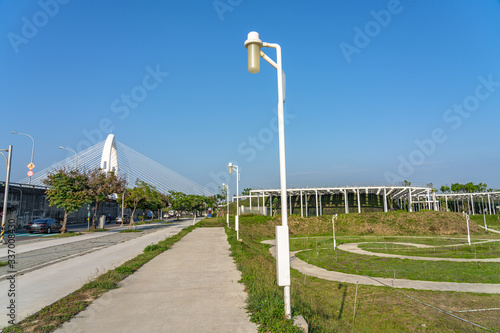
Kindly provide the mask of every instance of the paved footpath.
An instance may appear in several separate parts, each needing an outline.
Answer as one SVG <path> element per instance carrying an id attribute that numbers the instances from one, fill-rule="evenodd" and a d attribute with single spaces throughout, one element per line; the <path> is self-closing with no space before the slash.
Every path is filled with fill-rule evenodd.
<path id="1" fill-rule="evenodd" d="M 121 283 L 121 287 L 105 294 L 56 332 L 216 332 L 220 333 L 257 332 L 257 326 L 250 322 L 245 307 L 246 294 L 243 285 L 238 282 L 241 276 L 230 256 L 229 245 L 223 228 L 198 228 L 187 235 L 170 249 L 155 258 Z"/>
<path id="2" fill-rule="evenodd" d="M 57 262 L 24 274 L 15 276 L 15 280 L 5 279 L 0 282 L 0 327 L 8 326 L 7 307 L 13 299 L 16 306 L 16 322 L 20 321 L 26 317 L 36 312 L 78 289 L 84 284 L 101 274 L 120 265 L 142 253 L 144 248 L 151 244 L 155 244 L 164 239 L 176 234 L 184 228 L 192 224 L 192 220 L 184 220 L 147 234 L 137 233 L 138 237 L 113 245 Z M 37 246 L 41 248 L 53 242 L 40 242 L 31 246 Z M 107 237 L 89 237 L 89 248 L 94 246 L 90 242 L 96 239 L 102 239 Z M 15 286 L 13 297 L 9 297 L 9 292 L 12 288 L 12 282 Z M 76 236 L 71 238 L 86 237 L 84 236 Z M 52 240 L 58 243 L 62 240 Z M 23 244 L 18 250 L 23 250 Z"/>

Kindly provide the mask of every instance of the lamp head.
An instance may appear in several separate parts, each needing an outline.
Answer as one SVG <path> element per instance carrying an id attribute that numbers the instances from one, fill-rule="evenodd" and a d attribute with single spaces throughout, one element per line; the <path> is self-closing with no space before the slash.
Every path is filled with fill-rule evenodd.
<path id="1" fill-rule="evenodd" d="M 229 168 L 229 174 L 232 174 L 233 170 L 233 166 L 231 162 L 230 162 L 228 166 Z"/>
<path id="2" fill-rule="evenodd" d="M 248 69 L 250 73 L 258 73 L 260 70 L 260 50 L 263 44 L 259 38 L 259 34 L 255 31 L 251 31 L 248 35 L 247 39 L 244 44 L 248 51 Z"/>

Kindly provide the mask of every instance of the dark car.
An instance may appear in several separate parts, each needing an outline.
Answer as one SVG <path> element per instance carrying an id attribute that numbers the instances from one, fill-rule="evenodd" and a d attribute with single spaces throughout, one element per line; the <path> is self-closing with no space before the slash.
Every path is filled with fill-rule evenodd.
<path id="1" fill-rule="evenodd" d="M 51 218 L 44 218 L 40 219 L 36 219 L 29 223 L 26 230 L 30 233 L 37 232 L 47 233 L 49 234 L 53 232 L 60 232 L 62 227 L 62 224 L 55 219 Z"/>
<path id="2" fill-rule="evenodd" d="M 128 215 L 124 215 L 124 217 L 122 218 L 123 217 L 118 217 L 115 219 L 115 223 L 117 224 L 121 224 L 123 219 L 123 222 L 125 224 L 126 224 L 130 222 L 130 217 L 129 219 Z"/>

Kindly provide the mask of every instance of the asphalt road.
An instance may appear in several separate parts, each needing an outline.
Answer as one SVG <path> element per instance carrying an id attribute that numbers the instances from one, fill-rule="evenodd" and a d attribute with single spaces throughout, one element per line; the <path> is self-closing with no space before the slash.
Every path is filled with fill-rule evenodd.
<path id="1" fill-rule="evenodd" d="M 46 236 L 55 236 L 52 234 L 29 234 L 16 247 L 15 265 L 18 273 L 26 273 L 45 266 L 81 255 L 85 254 L 145 235 L 176 224 L 175 221 L 171 223 L 155 223 L 136 226 L 136 228 L 143 232 L 121 233 L 118 231 L 129 229 L 128 225 L 110 224 L 106 226 L 107 232 L 98 232 L 91 234 L 91 239 L 87 238 L 89 235 L 81 236 L 74 236 L 66 238 L 52 238 Z M 7 256 L 7 248 L 5 244 L 0 246 L 0 262 L 7 262 L 9 258 Z M 0 281 L 9 275 L 9 265 L 0 266 Z M 83 228 L 83 226 L 75 225 L 72 231 L 77 231 Z M 22 236 L 16 235 L 16 243 Z M 86 225 L 83 231 L 87 230 Z"/>
<path id="2" fill-rule="evenodd" d="M 25 230 L 17 230 L 16 233 L 16 241 L 20 242 L 30 240 L 47 237 L 52 236 L 55 234 L 37 233 L 29 233 Z M 67 227 L 68 231 L 75 232 L 83 232 L 89 230 L 89 223 L 82 223 L 80 224 L 68 224 Z M 113 230 L 120 227 L 120 224 L 117 224 L 113 221 L 109 223 L 106 223 L 105 228 L 111 230 Z M 171 222 L 176 219 L 168 219 L 167 221 Z M 90 227 L 92 227 L 92 222 L 90 222 Z M 124 226 L 128 226 L 128 224 L 124 224 Z M 135 221 L 138 222 L 140 221 Z"/>

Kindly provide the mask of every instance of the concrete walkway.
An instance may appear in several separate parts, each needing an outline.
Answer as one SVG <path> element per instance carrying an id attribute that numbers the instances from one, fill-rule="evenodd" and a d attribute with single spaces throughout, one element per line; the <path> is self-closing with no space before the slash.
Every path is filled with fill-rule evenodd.
<path id="1" fill-rule="evenodd" d="M 20 321 L 26 317 L 36 312 L 78 289 L 84 284 L 101 274 L 122 264 L 128 260 L 140 254 L 146 246 L 157 243 L 165 238 L 176 234 L 184 228 L 192 224 L 191 220 L 177 223 L 154 232 L 112 246 L 56 263 L 25 274 L 16 276 L 15 281 L 15 298 L 8 297 L 8 292 L 11 288 L 11 281 L 7 280 L 0 281 L 0 308 L 5 309 L 13 299 L 16 305 L 16 322 Z M 2 310 L 0 318 L 0 327 L 7 326 L 9 318 L 5 315 L 7 310 Z"/>
<path id="2" fill-rule="evenodd" d="M 378 278 L 374 279 L 360 275 L 350 274 L 327 270 L 305 262 L 295 256 L 299 251 L 290 252 L 290 264 L 292 268 L 297 270 L 303 274 L 320 278 L 327 280 L 351 283 L 357 283 L 367 285 L 381 286 L 385 285 L 397 288 L 402 288 L 422 290 L 449 291 L 485 293 L 500 294 L 500 284 L 470 283 L 440 282 L 400 279 Z M 276 253 L 275 240 L 267 240 L 262 243 L 271 244 L 270 253 L 275 257 Z"/>
<path id="3" fill-rule="evenodd" d="M 135 273 L 123 281 L 120 288 L 111 291 L 94 301 L 87 309 L 55 332 L 226 332 L 230 333 L 241 332 L 256 332 L 258 327 L 249 321 L 249 317 L 245 309 L 246 294 L 243 285 L 238 282 L 241 276 L 230 256 L 229 245 L 223 228 L 199 228 L 187 235 L 170 249 L 152 260 Z"/>

